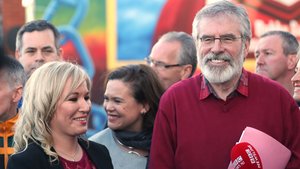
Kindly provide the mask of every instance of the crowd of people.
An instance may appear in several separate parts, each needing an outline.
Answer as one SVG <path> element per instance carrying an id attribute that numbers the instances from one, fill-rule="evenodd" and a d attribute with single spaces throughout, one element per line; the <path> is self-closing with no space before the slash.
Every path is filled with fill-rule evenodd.
<path id="1" fill-rule="evenodd" d="M 297 104 L 300 100 L 300 55 L 299 44 L 295 36 L 288 32 L 279 30 L 266 32 L 260 38 L 255 50 L 256 72 L 250 72 L 243 68 L 243 64 L 248 54 L 252 35 L 250 21 L 247 11 L 241 5 L 226 1 L 219 1 L 208 4 L 196 13 L 192 26 L 192 34 L 174 31 L 164 34 L 153 47 L 146 60 L 148 64 L 135 64 L 119 67 L 109 72 L 106 77 L 103 107 L 107 114 L 107 128 L 88 138 L 84 135 L 87 131 L 91 108 L 91 79 L 80 65 L 63 61 L 63 51 L 59 44 L 60 34 L 56 27 L 44 20 L 35 20 L 27 23 L 17 32 L 15 57 L 9 56 L 0 48 L 0 138 L 2 142 L 0 149 L 0 169 L 39 169 L 43 168 L 78 169 L 186 169 L 235 168 L 242 167 L 234 164 L 232 168 L 231 150 L 239 140 L 246 127 L 252 127 L 267 134 L 279 142 L 292 153 L 284 168 L 291 169 L 300 168 L 300 112 Z M 195 74 L 198 64 L 202 73 Z"/>

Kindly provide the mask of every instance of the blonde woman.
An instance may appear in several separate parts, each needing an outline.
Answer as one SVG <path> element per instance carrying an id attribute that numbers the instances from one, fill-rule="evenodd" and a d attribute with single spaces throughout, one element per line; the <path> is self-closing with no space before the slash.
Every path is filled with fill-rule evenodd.
<path id="1" fill-rule="evenodd" d="M 16 125 L 14 140 L 14 145 L 15 153 L 10 158 L 8 164 L 8 169 L 49 169 L 53 168 L 60 169 L 106 169 L 113 169 L 110 156 L 106 147 L 102 145 L 86 140 L 81 137 L 88 130 L 88 125 L 89 113 L 91 109 L 90 92 L 91 86 L 91 82 L 88 76 L 83 69 L 76 65 L 66 62 L 50 62 L 37 69 L 31 76 L 26 84 L 24 95 L 24 100 L 19 120 Z"/>

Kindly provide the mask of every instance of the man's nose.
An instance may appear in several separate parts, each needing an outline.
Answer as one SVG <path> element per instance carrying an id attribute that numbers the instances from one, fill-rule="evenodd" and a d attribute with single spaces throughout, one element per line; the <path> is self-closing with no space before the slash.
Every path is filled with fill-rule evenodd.
<path id="1" fill-rule="evenodd" d="M 257 65 L 261 65 L 264 64 L 264 56 L 261 54 L 257 54 L 256 57 L 256 63 Z"/>
<path id="2" fill-rule="evenodd" d="M 36 52 L 35 59 L 36 61 L 40 62 L 44 62 L 45 58 L 45 57 L 41 51 L 37 51 L 39 52 Z"/>
<path id="3" fill-rule="evenodd" d="M 216 54 L 220 53 L 224 51 L 224 48 L 221 41 L 219 40 L 221 39 L 215 39 L 212 45 L 211 52 L 214 52 L 212 53 Z"/>

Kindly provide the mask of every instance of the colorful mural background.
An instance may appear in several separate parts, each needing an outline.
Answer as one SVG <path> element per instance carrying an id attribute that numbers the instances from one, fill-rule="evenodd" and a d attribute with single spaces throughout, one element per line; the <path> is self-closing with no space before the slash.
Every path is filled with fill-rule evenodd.
<path id="1" fill-rule="evenodd" d="M 85 68 L 90 76 L 93 80 L 92 97 L 93 106 L 92 107 L 92 118 L 88 135 L 92 134 L 96 131 L 103 129 L 105 127 L 106 119 L 105 113 L 102 106 L 101 106 L 103 98 L 103 79 L 106 72 L 106 45 L 105 28 L 106 24 L 105 19 L 106 13 L 104 0 L 79 0 L 81 1 L 73 0 L 36 0 L 36 10 L 35 14 L 37 19 L 46 19 L 52 22 L 57 27 L 64 37 L 62 41 L 64 52 L 64 59 L 68 61 L 80 64 Z"/>
<path id="2" fill-rule="evenodd" d="M 51 18 L 51 22 L 62 30 L 69 39 L 73 38 L 73 42 L 68 41 L 63 45 L 65 60 L 81 64 L 86 67 L 93 78 L 92 98 L 94 111 L 90 127 L 90 134 L 102 129 L 105 125 L 105 114 L 102 105 L 103 100 L 103 85 L 104 77 L 108 70 L 122 65 L 134 63 L 145 63 L 142 59 L 149 54 L 152 46 L 161 35 L 169 31 L 183 31 L 189 33 L 192 31 L 192 22 L 196 12 L 200 9 L 207 3 L 216 0 L 144 0 L 140 1 L 132 0 L 36 0 L 36 7 L 35 14 L 37 19 L 46 17 Z M 253 38 L 251 42 L 250 50 L 253 51 L 259 36 L 266 31 L 276 29 L 289 31 L 299 38 L 300 18 L 300 1 L 296 0 L 284 1 L 286 0 L 231 0 L 236 3 L 242 3 L 249 13 L 251 21 L 253 33 Z M 244 64 L 246 69 L 254 72 L 254 62 L 253 53 L 250 53 Z M 51 15 L 47 14 L 50 3 L 59 3 Z M 76 22 L 71 19 L 76 14 L 76 10 L 86 11 L 79 15 L 80 21 Z M 80 47 L 89 56 L 84 59 L 82 57 L 82 52 L 78 52 Z M 67 25 L 71 26 L 73 31 L 66 29 Z M 85 9 L 79 8 L 85 7 Z"/>

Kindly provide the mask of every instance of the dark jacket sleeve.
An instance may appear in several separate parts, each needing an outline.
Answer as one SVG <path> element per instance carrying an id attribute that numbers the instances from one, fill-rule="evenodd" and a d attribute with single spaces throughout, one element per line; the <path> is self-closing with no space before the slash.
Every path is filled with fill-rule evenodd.
<path id="1" fill-rule="evenodd" d="M 29 144 L 26 150 L 15 154 L 11 155 L 8 162 L 7 169 L 63 169 L 61 165 L 60 165 L 57 160 L 56 162 L 50 164 L 48 156 L 46 155 L 40 146 L 34 143 L 30 143 L 32 144 Z"/>
<path id="2" fill-rule="evenodd" d="M 62 165 L 61 165 L 57 162 L 55 162 L 50 164 L 48 156 L 44 153 L 43 149 L 38 145 L 34 143 L 31 143 L 25 151 L 11 155 L 11 156 L 8 162 L 8 168 L 6 169 L 63 169 Z M 108 151 L 106 147 L 100 144 L 94 142 L 83 140 L 80 139 L 79 142 L 81 145 L 86 151 L 90 159 L 96 167 L 98 169 L 113 169 L 111 158 Z"/>
<path id="3" fill-rule="evenodd" d="M 11 156 L 10 156 L 7 167 L 9 169 L 29 169 L 33 167 L 29 165 L 30 163 L 25 161 L 25 159 L 20 157 L 19 155 L 13 155 Z"/>

